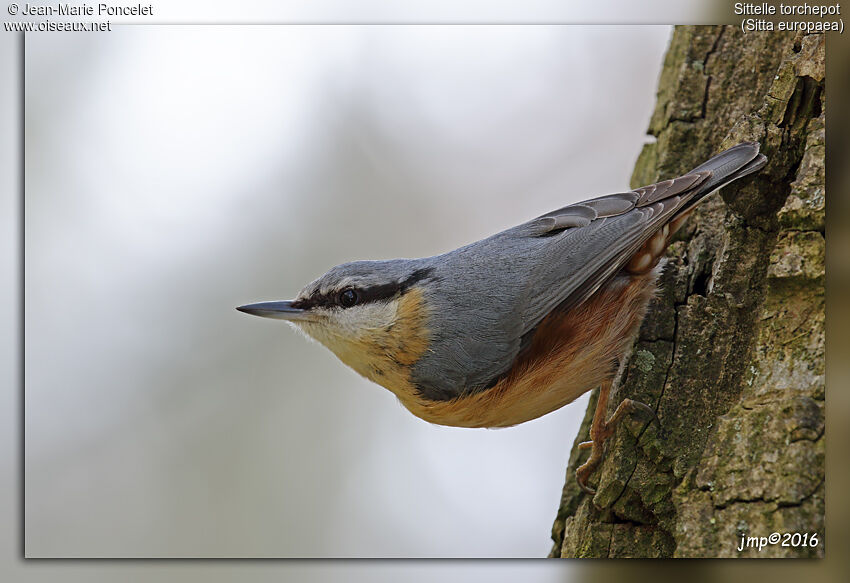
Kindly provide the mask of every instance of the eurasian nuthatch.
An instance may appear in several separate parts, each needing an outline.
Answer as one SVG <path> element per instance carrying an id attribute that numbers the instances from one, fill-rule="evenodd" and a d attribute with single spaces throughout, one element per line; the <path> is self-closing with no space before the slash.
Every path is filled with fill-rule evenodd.
<path id="1" fill-rule="evenodd" d="M 702 199 L 726 184 L 761 169 L 767 161 L 756 142 L 744 142 L 724 151 L 683 176 L 627 192 L 603 196 L 561 208 L 477 242 L 435 257 L 381 261 L 359 261 L 339 265 L 302 289 L 294 300 L 256 303 L 236 308 L 249 314 L 286 320 L 327 347 L 358 373 L 392 391 L 412 414 L 435 424 L 466 427 L 505 427 L 528 421 L 558 409 L 597 386 L 601 388 L 590 432 L 591 458 L 576 471 L 580 487 L 591 493 L 585 481 L 601 460 L 603 443 L 624 414 L 649 407 L 626 398 L 606 421 L 611 384 L 632 343 L 656 288 L 660 260 L 673 234 Z"/>

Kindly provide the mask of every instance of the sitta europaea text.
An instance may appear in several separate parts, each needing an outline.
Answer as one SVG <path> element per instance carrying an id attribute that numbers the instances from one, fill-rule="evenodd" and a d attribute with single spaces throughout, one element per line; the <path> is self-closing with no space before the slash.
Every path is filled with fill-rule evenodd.
<path id="1" fill-rule="evenodd" d="M 534 419 L 562 407 L 596 386 L 601 389 L 590 432 L 591 441 L 581 445 L 592 450 L 588 461 L 576 471 L 578 483 L 588 493 L 587 479 L 602 459 L 603 444 L 623 415 L 641 410 L 655 413 L 645 405 L 626 398 L 606 420 L 611 385 L 636 335 L 658 283 L 659 262 L 671 238 L 699 202 L 714 191 L 763 167 L 767 160 L 756 142 L 744 142 L 724 151 L 683 176 L 626 192 L 599 197 L 570 205 L 445 254 L 426 258 L 352 262 L 339 265 L 302 289 L 294 300 L 256 303 L 236 308 L 249 314 L 285 320 L 330 349 L 341 361 L 363 376 L 391 390 L 411 413 L 434 424 L 465 427 L 506 427 Z"/>

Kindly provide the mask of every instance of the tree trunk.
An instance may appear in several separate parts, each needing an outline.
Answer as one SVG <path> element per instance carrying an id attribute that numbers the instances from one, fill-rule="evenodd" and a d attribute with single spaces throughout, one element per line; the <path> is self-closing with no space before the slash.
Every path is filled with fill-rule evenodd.
<path id="1" fill-rule="evenodd" d="M 598 490 L 594 498 L 579 491 L 574 470 L 588 456 L 575 446 L 586 439 L 596 399 L 594 394 L 571 454 L 560 506 L 552 531 L 554 557 L 823 557 L 824 545 L 824 38 L 822 34 L 747 33 L 730 26 L 676 26 L 660 77 L 658 100 L 648 132 L 658 139 L 644 147 L 632 176 L 633 187 L 682 174 L 722 149 L 746 140 L 758 140 L 769 161 L 761 173 L 730 186 L 702 203 L 669 251 L 660 292 L 640 330 L 622 382 L 614 392 L 609 413 L 625 396 L 646 403 L 656 410 L 660 424 L 624 423 L 607 443 L 604 462 L 589 480 Z M 813 547 L 795 538 L 739 551 L 743 537 L 768 537 L 773 533 L 818 533 Z"/>

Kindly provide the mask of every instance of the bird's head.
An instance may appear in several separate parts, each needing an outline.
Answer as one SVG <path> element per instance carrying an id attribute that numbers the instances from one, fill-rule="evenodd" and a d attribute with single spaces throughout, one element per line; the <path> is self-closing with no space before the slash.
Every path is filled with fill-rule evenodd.
<path id="1" fill-rule="evenodd" d="M 237 307 L 240 311 L 258 316 L 285 320 L 328 348 L 346 364 L 362 375 L 396 392 L 409 378 L 409 367 L 419 359 L 427 348 L 430 336 L 428 328 L 428 309 L 423 286 L 433 278 L 433 270 L 415 260 L 393 260 L 389 261 L 359 261 L 336 266 L 301 290 L 293 300 L 263 302 Z"/>

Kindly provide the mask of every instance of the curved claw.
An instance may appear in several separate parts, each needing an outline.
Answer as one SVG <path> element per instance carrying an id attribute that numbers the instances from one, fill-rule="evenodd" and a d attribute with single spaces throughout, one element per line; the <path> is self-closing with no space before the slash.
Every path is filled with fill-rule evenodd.
<path id="1" fill-rule="evenodd" d="M 639 412 L 647 417 L 651 423 L 656 423 L 660 428 L 660 421 L 654 409 L 641 402 L 630 399 L 624 399 L 620 406 L 625 408 L 625 413 L 634 414 Z"/>
<path id="2" fill-rule="evenodd" d="M 595 441 L 585 442 L 578 447 L 588 443 L 592 449 L 591 454 L 586 462 L 576 469 L 576 479 L 577 483 L 582 490 L 588 494 L 595 495 L 597 491 L 587 486 L 587 481 L 590 476 L 597 467 L 602 459 L 604 440 L 600 441 Z"/>
<path id="3" fill-rule="evenodd" d="M 595 467 L 589 467 L 587 463 L 585 463 L 576 470 L 576 481 L 581 490 L 593 496 L 597 491 L 589 487 L 586 482 Z"/>

